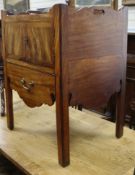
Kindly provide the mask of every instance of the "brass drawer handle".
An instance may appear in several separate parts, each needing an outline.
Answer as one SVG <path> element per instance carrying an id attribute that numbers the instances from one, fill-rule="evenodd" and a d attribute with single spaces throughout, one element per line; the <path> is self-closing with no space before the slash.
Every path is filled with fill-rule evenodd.
<path id="1" fill-rule="evenodd" d="M 22 86 L 25 90 L 30 91 L 34 85 L 34 82 L 32 81 L 29 83 L 26 82 L 24 78 L 23 77 L 20 81 L 20 82 Z"/>

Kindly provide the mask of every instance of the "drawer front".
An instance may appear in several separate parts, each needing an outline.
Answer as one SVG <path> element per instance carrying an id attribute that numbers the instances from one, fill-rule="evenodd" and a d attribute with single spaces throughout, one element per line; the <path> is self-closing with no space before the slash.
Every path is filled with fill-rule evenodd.
<path id="1" fill-rule="evenodd" d="M 24 67 L 8 63 L 7 66 L 7 76 L 10 80 L 10 84 L 11 88 L 16 90 L 20 96 L 24 101 L 27 105 L 31 107 L 40 106 L 44 103 L 49 105 L 53 105 L 55 97 L 55 76 L 53 75 L 48 74 L 44 72 L 37 71 Z"/>

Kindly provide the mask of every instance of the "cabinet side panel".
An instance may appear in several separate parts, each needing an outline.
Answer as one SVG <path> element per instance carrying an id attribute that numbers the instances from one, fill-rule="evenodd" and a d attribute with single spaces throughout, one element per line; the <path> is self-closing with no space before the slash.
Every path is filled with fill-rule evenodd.
<path id="1" fill-rule="evenodd" d="M 112 94 L 119 91 L 121 87 L 121 81 L 125 78 L 126 66 L 126 54 L 127 50 L 126 46 L 126 42 L 127 16 L 127 9 L 123 9 L 119 11 L 114 11 L 113 9 L 106 7 L 94 7 L 90 8 L 85 8 L 77 10 L 71 9 L 69 10 L 68 27 L 68 52 L 67 52 L 69 75 L 69 90 L 72 95 L 71 105 L 83 104 L 82 105 L 88 108 L 91 107 L 98 107 L 102 104 L 107 102 Z"/>

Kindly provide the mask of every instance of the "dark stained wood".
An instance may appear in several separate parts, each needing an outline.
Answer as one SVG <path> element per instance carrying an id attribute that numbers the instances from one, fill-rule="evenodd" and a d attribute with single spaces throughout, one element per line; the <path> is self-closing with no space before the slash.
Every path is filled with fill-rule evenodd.
<path id="1" fill-rule="evenodd" d="M 7 75 L 6 58 L 5 60 L 6 56 L 6 53 L 5 40 L 3 39 L 4 35 L 4 23 L 3 21 L 4 21 L 4 17 L 6 14 L 6 12 L 3 12 L 2 14 L 3 22 L 2 20 L 2 47 L 3 45 L 2 49 L 3 47 L 2 51 L 3 50 L 2 54 L 4 61 L 4 74 L 5 88 L 6 100 L 6 104 L 7 120 L 7 125 L 9 129 L 13 130 L 14 128 L 14 124 L 13 109 L 13 101 L 12 94 L 12 90 L 10 86 L 10 81 L 8 77 L 7 76 Z"/>
<path id="2" fill-rule="evenodd" d="M 79 104 L 83 104 L 83 107 L 86 108 L 92 107 L 95 108 L 101 107 L 101 105 L 106 103 L 109 99 L 111 97 L 112 93 L 118 92 L 120 91 L 121 67 L 120 63 L 122 58 L 115 56 L 107 56 L 105 57 L 101 57 L 92 59 L 88 58 L 89 59 L 83 59 L 75 61 L 71 61 L 69 64 L 70 70 L 69 69 L 70 75 L 70 90 L 72 93 L 71 105 L 76 106 L 79 102 Z M 116 82 L 113 85 L 112 82 Z M 116 67 L 114 66 L 119 65 Z M 73 67 L 74 69 L 70 68 Z M 94 88 L 97 87 L 99 88 Z"/>
<path id="3" fill-rule="evenodd" d="M 82 104 L 86 108 L 97 108 L 106 103 L 110 98 L 112 94 L 118 93 L 117 113 L 116 128 L 116 136 L 121 137 L 123 132 L 123 128 L 125 112 L 124 108 L 125 98 L 125 92 L 126 62 L 127 52 L 126 54 L 127 42 L 127 10 L 122 10 L 114 14 L 113 10 L 109 8 L 105 8 L 101 7 L 97 8 L 95 14 L 95 7 L 92 8 L 85 8 L 81 10 L 76 10 L 72 9 L 69 13 L 68 36 L 68 52 L 67 52 L 69 72 L 69 90 L 72 94 L 71 105 Z M 101 13 L 102 10 L 105 13 Z"/>
<path id="4" fill-rule="evenodd" d="M 123 17 L 125 17 L 121 20 L 123 20 L 123 25 L 124 23 L 123 30 L 122 47 L 123 53 L 123 57 L 122 55 L 123 60 L 121 64 L 122 68 L 121 70 L 122 72 L 122 77 L 120 81 L 121 87 L 121 89 L 119 93 L 118 94 L 116 109 L 116 137 L 119 138 L 123 135 L 123 131 L 124 121 L 126 113 L 125 106 L 125 101 L 126 95 L 125 97 L 126 91 L 126 74 L 127 58 L 127 25 L 128 27 L 127 13 L 124 13 Z"/>
<path id="5" fill-rule="evenodd" d="M 95 16 L 94 8 L 87 8 L 77 11 L 77 10 L 72 12 L 69 17 L 69 26 L 71 26 L 69 29 L 68 45 L 69 45 L 68 49 L 68 53 L 67 57 L 72 61 L 69 61 L 70 83 L 70 90 L 72 93 L 71 105 L 82 104 L 86 107 L 93 106 L 99 106 L 109 99 L 111 94 L 119 91 L 120 87 L 120 81 L 122 77 L 122 73 L 124 70 L 122 66 L 121 67 L 121 62 L 123 62 L 122 52 L 122 47 L 127 48 L 123 44 L 121 28 L 120 26 L 123 22 L 120 18 L 117 22 L 118 15 L 122 16 L 123 12 L 122 11 L 114 15 L 113 19 L 109 20 L 111 15 L 113 13 L 111 9 L 105 9 L 105 15 L 101 14 Z M 115 26 L 119 20 L 119 26 L 113 28 L 112 22 Z M 124 66 L 126 63 L 126 58 L 124 59 Z M 91 17 L 92 21 L 88 22 Z M 116 84 L 112 84 L 113 81 Z M 79 24 L 81 20 L 81 25 Z M 96 89 L 95 87 L 100 87 Z M 126 54 L 125 52 L 125 58 Z"/>
<path id="6" fill-rule="evenodd" d="M 56 29 L 55 32 L 55 36 L 57 36 L 55 39 L 55 56 L 56 54 L 55 60 L 56 66 L 55 64 L 56 84 L 56 110 L 57 130 L 57 135 L 58 147 L 59 163 L 64 167 L 68 165 L 69 165 L 70 161 L 69 154 L 69 112 L 68 108 L 69 104 L 68 89 L 68 76 L 67 71 L 68 73 L 67 65 L 67 61 L 65 57 L 65 52 L 67 49 L 66 41 L 67 29 L 66 31 L 67 25 L 67 21 L 64 19 L 67 19 L 67 8 L 62 6 L 56 6 L 55 9 L 54 14 L 55 18 L 54 21 L 54 25 Z M 59 20 L 59 24 L 58 22 Z"/>
<path id="7" fill-rule="evenodd" d="M 70 164 L 69 147 L 69 113 L 68 106 L 73 105 L 88 108 L 99 107 L 108 101 L 112 94 L 117 94 L 117 117 L 116 136 L 121 137 L 123 133 L 124 103 L 125 97 L 124 98 L 125 84 L 126 62 L 127 44 L 126 46 L 127 13 L 127 9 L 125 8 L 119 11 L 115 11 L 108 7 L 97 7 L 78 9 L 72 8 L 65 5 L 56 5 L 48 13 L 42 14 L 7 15 L 3 11 L 3 55 L 5 63 L 5 75 L 8 118 L 8 127 L 13 130 L 12 89 L 15 89 L 19 94 L 26 104 L 32 107 L 39 106 L 44 103 L 47 104 L 52 105 L 56 98 L 56 110 L 57 132 L 58 149 L 59 163 L 64 167 Z"/>

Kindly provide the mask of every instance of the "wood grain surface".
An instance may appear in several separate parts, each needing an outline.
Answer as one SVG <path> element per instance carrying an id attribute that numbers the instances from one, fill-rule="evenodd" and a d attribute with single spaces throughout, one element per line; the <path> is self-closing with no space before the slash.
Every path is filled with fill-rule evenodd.
<path id="1" fill-rule="evenodd" d="M 40 106 L 44 103 L 51 105 L 54 103 L 54 99 L 52 98 L 55 94 L 55 88 L 54 90 L 55 84 L 55 77 L 49 74 L 42 72 L 37 72 L 25 67 L 15 65 L 8 63 L 7 65 L 7 69 L 8 77 L 11 79 L 10 84 L 11 82 L 11 87 L 16 90 L 23 99 L 27 105 L 31 107 Z M 22 81 L 24 81 L 24 84 L 22 84 Z M 33 85 L 30 85 L 31 84 Z"/>
<path id="2" fill-rule="evenodd" d="M 123 9 L 117 12 L 116 12 L 110 8 L 104 7 L 90 7 L 92 8 L 72 9 L 68 9 L 68 19 L 67 26 L 68 30 L 67 41 L 68 42 L 67 47 L 68 48 L 65 52 L 65 58 L 67 58 L 69 73 L 69 90 L 72 94 L 71 103 L 73 105 L 77 104 L 81 104 L 85 107 L 98 107 L 104 104 L 108 101 L 112 94 L 119 91 L 121 84 L 121 80 L 123 85 L 125 84 L 127 45 L 126 41 L 127 33 L 127 10 Z"/>
<path id="3" fill-rule="evenodd" d="M 70 166 L 63 169 L 57 162 L 57 151 L 56 130 L 55 105 L 51 108 L 47 106 L 43 106 L 39 108 L 31 109 L 26 106 L 14 92 L 14 97 L 15 125 L 16 126 L 14 131 L 9 131 L 6 126 L 6 120 L 3 118 L 0 119 L 0 148 L 3 153 L 6 156 L 19 167 L 29 174 L 34 175 L 57 175 L 55 174 L 64 175 L 83 175 L 124 175 L 135 166 L 135 132 L 125 127 L 125 132 L 124 137 L 118 140 L 114 136 L 114 124 L 100 118 L 99 119 L 100 115 L 89 111 L 89 114 L 70 108 L 70 115 L 71 153 L 71 159 L 72 163 Z"/>
<path id="4" fill-rule="evenodd" d="M 52 48 L 54 36 L 53 21 L 52 16 L 50 11 L 50 13 L 36 16 L 33 19 L 33 15 L 22 15 L 16 15 L 5 17 L 5 32 L 6 40 L 5 38 L 6 52 L 6 56 L 10 58 L 20 60 L 31 64 L 43 66 L 51 66 L 51 68 L 54 64 L 54 59 L 53 46 Z"/>

